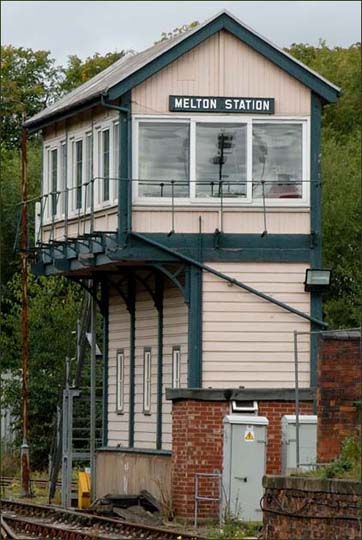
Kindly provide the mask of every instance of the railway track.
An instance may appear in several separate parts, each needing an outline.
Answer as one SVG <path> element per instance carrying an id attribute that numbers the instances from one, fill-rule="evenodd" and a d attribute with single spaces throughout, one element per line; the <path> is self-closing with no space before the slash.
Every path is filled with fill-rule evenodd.
<path id="1" fill-rule="evenodd" d="M 0 487 L 2 486 L 6 487 L 11 485 L 14 481 L 19 482 L 20 482 L 20 479 L 9 476 L 0 476 Z M 43 487 L 48 487 L 49 483 L 50 482 L 46 479 L 31 479 L 31 482 L 32 486 Z M 77 488 L 77 482 L 72 482 L 72 488 L 75 489 Z M 57 487 L 61 489 L 61 483 L 59 480 L 57 483 Z"/>
<path id="2" fill-rule="evenodd" d="M 2 537 L 6 539 L 22 540 L 31 538 L 36 539 L 89 540 L 172 540 L 205 540 L 204 537 L 193 534 L 161 528 L 131 523 L 117 519 L 100 516 L 84 512 L 69 510 L 54 506 L 33 504 L 24 502 L 1 499 L 0 504 Z"/>

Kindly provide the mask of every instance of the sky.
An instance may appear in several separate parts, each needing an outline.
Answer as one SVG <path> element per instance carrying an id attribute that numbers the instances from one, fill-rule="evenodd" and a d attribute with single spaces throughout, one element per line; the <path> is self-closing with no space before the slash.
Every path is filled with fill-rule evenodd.
<path id="1" fill-rule="evenodd" d="M 196 20 L 202 22 L 223 9 L 227 9 L 249 26 L 279 46 L 286 47 L 294 43 L 307 43 L 318 46 L 319 39 L 324 39 L 330 47 L 339 46 L 346 47 L 361 40 L 361 3 L 357 1 L 177 1 L 47 1 L 22 1 L 2 0 L 1 5 L 1 43 L 38 50 L 50 50 L 58 65 L 64 65 L 69 55 L 75 54 L 83 59 L 97 52 L 104 54 L 108 52 L 133 49 L 139 51 L 151 46 L 164 33 Z"/>

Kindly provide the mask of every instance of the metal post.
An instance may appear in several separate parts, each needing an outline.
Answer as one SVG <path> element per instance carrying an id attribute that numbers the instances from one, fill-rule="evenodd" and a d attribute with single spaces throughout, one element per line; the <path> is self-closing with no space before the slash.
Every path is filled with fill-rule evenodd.
<path id="1" fill-rule="evenodd" d="M 69 489 L 67 484 L 69 476 L 68 472 L 69 466 L 68 446 L 69 440 L 68 434 L 69 424 L 69 419 L 68 415 L 69 409 L 68 405 L 69 397 L 69 380 L 70 360 L 67 356 L 66 361 L 66 375 L 65 388 L 63 392 L 63 418 L 62 441 L 63 450 L 62 467 L 62 482 L 61 503 L 64 508 L 66 508 L 68 503 L 68 491 Z"/>
<path id="2" fill-rule="evenodd" d="M 91 301 L 91 377 L 90 400 L 90 456 L 91 478 L 91 501 L 94 501 L 96 492 L 95 489 L 96 476 L 95 471 L 95 458 L 96 414 L 96 318 L 97 314 L 96 310 L 97 304 L 95 298 L 97 290 L 97 284 L 95 280 L 93 282 L 93 293 Z"/>
<path id="3" fill-rule="evenodd" d="M 27 440 L 28 431 L 27 416 L 27 408 L 28 390 L 27 386 L 28 380 L 28 304 L 27 281 L 27 251 L 28 247 L 27 226 L 27 137 L 26 128 L 22 127 L 22 134 L 21 150 L 22 162 L 22 202 L 21 225 L 21 263 L 22 285 L 22 425 L 23 431 L 22 435 L 21 456 L 21 475 L 22 497 L 31 497 L 30 478 L 29 448 Z M 23 123 L 27 120 L 24 112 L 22 118 Z"/>
<path id="4" fill-rule="evenodd" d="M 296 467 L 298 470 L 300 463 L 300 458 L 299 435 L 299 392 L 298 369 L 298 344 L 297 342 L 298 334 L 296 330 L 294 332 L 294 352 L 295 374 L 295 405 L 296 427 Z"/>

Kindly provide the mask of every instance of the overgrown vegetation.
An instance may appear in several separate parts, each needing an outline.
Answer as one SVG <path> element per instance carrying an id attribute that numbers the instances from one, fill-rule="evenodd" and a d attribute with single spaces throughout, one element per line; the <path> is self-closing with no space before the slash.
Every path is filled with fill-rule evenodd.
<path id="1" fill-rule="evenodd" d="M 362 291 L 361 184 L 360 172 L 361 168 L 361 45 L 355 44 L 348 48 L 330 48 L 322 41 L 318 47 L 301 44 L 293 44 L 288 52 L 344 89 L 339 103 L 324 108 L 323 120 L 322 161 L 323 177 L 323 221 L 324 265 L 332 269 L 334 276 L 333 284 L 324 305 L 327 322 L 334 328 L 360 325 Z M 14 380 L 5 386 L 1 398 L 1 405 L 10 405 L 19 414 L 20 390 L 18 379 L 21 366 L 20 343 L 20 292 L 19 259 L 16 246 L 20 196 L 20 151 L 21 115 L 25 111 L 28 117 L 38 112 L 65 92 L 75 88 L 123 56 L 125 51 L 109 53 L 103 56 L 97 53 L 83 61 L 75 55 L 71 56 L 66 66 L 57 66 L 49 51 L 37 51 L 9 45 L 1 48 L 1 79 L 2 93 L 0 115 L 1 140 L 0 147 L 1 166 L 0 203 L 0 274 L 2 305 L 1 323 L 2 327 L 0 369 L 13 372 Z M 79 290 L 66 280 L 29 276 L 30 305 L 29 310 L 30 329 L 29 372 L 29 418 L 32 467 L 45 466 L 50 445 L 51 424 L 64 374 L 64 360 L 70 348 L 74 351 L 74 339 L 70 333 L 74 330 L 79 307 Z M 28 147 L 28 199 L 32 200 L 39 195 L 41 171 L 41 142 L 38 136 L 31 136 Z M 161 40 L 183 33 L 183 27 L 161 36 Z M 16 429 L 19 435 L 19 424 Z"/>
<path id="2" fill-rule="evenodd" d="M 338 479 L 361 480 L 362 478 L 362 441 L 361 437 L 356 435 L 357 436 L 346 438 L 343 444 L 341 452 L 339 456 L 334 461 L 329 464 L 308 472 L 299 474 L 296 476 L 310 476 L 320 478 L 332 479 L 334 478 Z"/>

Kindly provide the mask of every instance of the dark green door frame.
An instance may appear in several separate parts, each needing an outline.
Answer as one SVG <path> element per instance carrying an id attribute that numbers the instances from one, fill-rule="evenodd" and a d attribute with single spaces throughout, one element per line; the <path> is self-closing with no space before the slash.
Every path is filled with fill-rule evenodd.
<path id="1" fill-rule="evenodd" d="M 188 320 L 188 388 L 202 388 L 202 270 L 196 266 L 190 265 L 187 272 L 188 278 L 189 299 Z"/>

